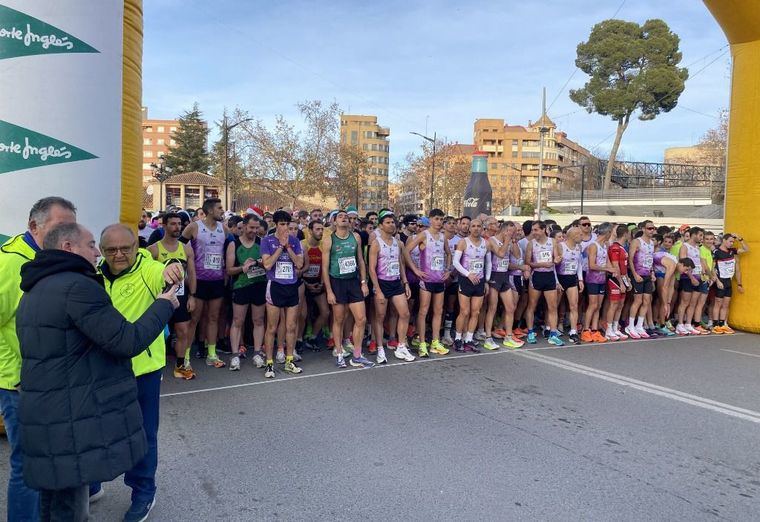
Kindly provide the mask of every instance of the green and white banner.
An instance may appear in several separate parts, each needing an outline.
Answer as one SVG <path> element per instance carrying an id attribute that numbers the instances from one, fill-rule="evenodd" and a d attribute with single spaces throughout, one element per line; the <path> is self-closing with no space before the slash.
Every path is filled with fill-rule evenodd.
<path id="1" fill-rule="evenodd" d="M 0 0 L 0 203 L 4 211 L 0 216 L 0 235 L 12 235 L 25 230 L 30 206 L 41 197 L 56 195 L 70 199 L 78 208 L 78 219 L 97 235 L 104 225 L 118 221 L 121 195 L 122 64 L 123 0 Z"/>

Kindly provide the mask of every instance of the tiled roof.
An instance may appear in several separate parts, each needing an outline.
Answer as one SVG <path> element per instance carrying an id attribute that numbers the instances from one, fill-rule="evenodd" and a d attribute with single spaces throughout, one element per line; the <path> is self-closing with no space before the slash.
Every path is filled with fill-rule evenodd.
<path id="1" fill-rule="evenodd" d="M 205 186 L 223 186 L 224 184 L 223 180 L 200 172 L 190 172 L 174 175 L 167 179 L 166 184 L 204 185 Z"/>

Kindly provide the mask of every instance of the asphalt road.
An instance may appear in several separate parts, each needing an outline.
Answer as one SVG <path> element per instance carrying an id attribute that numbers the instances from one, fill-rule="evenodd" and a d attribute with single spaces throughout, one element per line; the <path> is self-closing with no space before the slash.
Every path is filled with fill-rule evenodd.
<path id="1" fill-rule="evenodd" d="M 176 382 L 168 372 L 163 385 L 157 503 L 150 520 L 448 520 L 757 520 L 760 503 L 760 336 L 740 334 L 557 348 L 540 344 L 528 350 L 445 357 L 364 370 L 337 370 L 327 352 L 305 354 L 303 375 L 266 381 L 248 360 L 240 372 L 210 369 L 194 361 L 200 377 L 192 382 Z M 91 508 L 93 520 L 119 520 L 129 503 L 129 490 L 119 480 L 105 485 L 107 495 Z M 8 445 L 0 445 L 0 477 L 7 477 Z M 5 505 L 4 487 L 0 504 Z"/>

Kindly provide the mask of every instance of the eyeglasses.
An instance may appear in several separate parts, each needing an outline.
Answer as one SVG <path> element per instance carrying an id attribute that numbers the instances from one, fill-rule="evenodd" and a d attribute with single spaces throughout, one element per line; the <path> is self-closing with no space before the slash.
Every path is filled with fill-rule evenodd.
<path id="1" fill-rule="evenodd" d="M 591 225 L 590 221 L 589 223 L 580 223 L 580 226 L 585 227 L 590 227 Z"/>
<path id="2" fill-rule="evenodd" d="M 646 228 L 646 230 L 655 230 L 655 227 L 653 226 L 649 226 L 644 228 Z"/>
<path id="3" fill-rule="evenodd" d="M 133 244 L 128 246 L 107 247 L 102 249 L 103 253 L 107 256 L 113 256 L 118 253 L 127 254 L 131 252 L 133 248 Z"/>

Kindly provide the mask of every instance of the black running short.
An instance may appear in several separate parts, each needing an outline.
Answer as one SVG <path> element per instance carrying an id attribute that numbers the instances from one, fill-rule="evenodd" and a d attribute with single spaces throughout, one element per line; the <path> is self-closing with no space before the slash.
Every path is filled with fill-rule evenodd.
<path id="1" fill-rule="evenodd" d="M 521 296 L 526 290 L 524 282 L 522 275 L 512 274 L 514 275 L 510 275 L 510 286 L 512 290 L 517 292 Z"/>
<path id="2" fill-rule="evenodd" d="M 534 290 L 541 291 L 551 291 L 556 290 L 556 283 L 555 274 L 552 270 L 552 272 L 533 272 L 531 279 L 531 285 Z"/>
<path id="3" fill-rule="evenodd" d="M 209 281 L 198 279 L 197 281 L 195 297 L 200 300 L 207 301 L 223 298 L 225 294 L 225 285 L 223 279 Z"/>
<path id="4" fill-rule="evenodd" d="M 170 324 L 181 323 L 189 321 L 191 319 L 191 315 L 188 309 L 188 301 L 189 297 L 186 292 L 183 296 L 178 296 L 179 306 L 174 312 L 170 320 Z"/>
<path id="5" fill-rule="evenodd" d="M 266 304 L 266 297 L 267 281 L 251 284 L 233 290 L 232 303 L 239 305 L 247 305 L 262 306 Z"/>
<path id="6" fill-rule="evenodd" d="M 650 294 L 654 293 L 655 287 L 654 283 L 649 276 L 639 276 L 643 279 L 640 283 L 635 281 L 635 277 L 631 276 L 631 281 L 633 285 L 633 289 L 635 294 Z"/>
<path id="7" fill-rule="evenodd" d="M 490 281 L 489 279 L 489 284 L 496 292 L 500 293 L 508 291 L 510 288 L 510 284 L 508 272 L 492 272 Z"/>
<path id="8" fill-rule="evenodd" d="M 562 288 L 566 290 L 566 289 L 574 287 L 578 287 L 578 279 L 577 274 L 564 275 L 562 274 L 557 274 L 558 281 Z"/>
<path id="9" fill-rule="evenodd" d="M 732 279 L 728 278 L 720 278 L 720 280 L 723 285 L 723 289 L 719 288 L 716 283 L 716 298 L 732 297 Z"/>
<path id="10" fill-rule="evenodd" d="M 459 293 L 467 297 L 481 297 L 485 295 L 485 278 L 481 278 L 480 282 L 476 285 L 471 282 L 468 278 L 462 277 L 459 281 Z"/>
<path id="11" fill-rule="evenodd" d="M 365 299 L 362 292 L 360 280 L 355 277 L 348 279 L 342 279 L 330 277 L 331 288 L 336 298 L 336 304 L 350 304 L 360 302 Z"/>
<path id="12" fill-rule="evenodd" d="M 279 308 L 287 308 L 294 307 L 299 305 L 299 289 L 301 283 L 300 279 L 296 284 L 283 284 L 273 281 L 267 282 L 266 297 L 266 302 Z"/>
<path id="13" fill-rule="evenodd" d="M 442 293 L 446 290 L 445 283 L 441 282 L 429 282 L 419 281 L 419 288 L 433 294 L 437 294 Z"/>
<path id="14" fill-rule="evenodd" d="M 400 279 L 393 281 L 389 281 L 378 279 L 379 288 L 382 292 L 386 299 L 390 299 L 398 295 L 405 295 L 405 286 Z"/>

